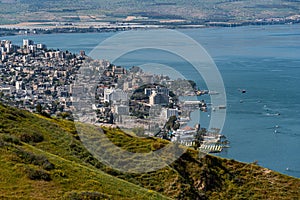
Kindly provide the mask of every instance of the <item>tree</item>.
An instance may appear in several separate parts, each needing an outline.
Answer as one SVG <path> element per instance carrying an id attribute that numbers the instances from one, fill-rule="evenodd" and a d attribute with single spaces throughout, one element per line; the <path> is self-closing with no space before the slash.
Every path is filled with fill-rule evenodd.
<path id="1" fill-rule="evenodd" d="M 196 89 L 196 83 L 192 80 L 188 80 L 188 81 L 193 89 Z"/>
<path id="2" fill-rule="evenodd" d="M 36 112 L 41 113 L 42 113 L 42 111 L 43 109 L 41 104 L 39 102 L 36 106 Z"/>
<path id="3" fill-rule="evenodd" d="M 165 128 L 168 130 L 174 129 L 178 129 L 180 125 L 179 125 L 176 123 L 177 119 L 177 117 L 175 116 L 171 116 L 166 123 Z"/>
<path id="4" fill-rule="evenodd" d="M 205 128 L 202 128 L 198 131 L 197 132 L 195 136 L 195 140 L 200 142 L 203 141 L 203 137 L 206 135 L 207 131 Z"/>
<path id="5" fill-rule="evenodd" d="M 112 112 L 111 112 L 109 116 L 109 124 L 114 124 L 114 116 Z"/>

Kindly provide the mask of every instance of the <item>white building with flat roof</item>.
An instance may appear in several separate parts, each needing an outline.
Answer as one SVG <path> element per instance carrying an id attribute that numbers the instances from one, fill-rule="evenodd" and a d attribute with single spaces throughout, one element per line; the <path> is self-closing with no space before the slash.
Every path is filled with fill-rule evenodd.
<path id="1" fill-rule="evenodd" d="M 104 102 L 127 102 L 128 100 L 128 94 L 122 90 L 120 89 L 110 89 L 106 88 L 105 90 L 104 88 Z"/>
<path id="2" fill-rule="evenodd" d="M 175 109 L 167 108 L 163 108 L 162 112 L 161 113 L 161 119 L 166 120 L 168 120 L 171 116 L 175 116 L 178 117 L 179 113 L 178 109 L 177 108 Z"/>

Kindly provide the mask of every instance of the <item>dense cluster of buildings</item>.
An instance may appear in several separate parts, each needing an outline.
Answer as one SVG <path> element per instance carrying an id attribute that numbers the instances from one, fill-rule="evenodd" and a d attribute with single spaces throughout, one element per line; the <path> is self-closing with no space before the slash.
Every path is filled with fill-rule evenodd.
<path id="1" fill-rule="evenodd" d="M 150 123 L 151 111 L 157 110 L 157 112 L 164 111 L 164 121 L 173 114 L 177 116 L 179 112 L 177 107 L 176 109 L 166 108 L 170 103 L 173 103 L 173 99 L 169 94 L 169 89 L 163 86 L 155 85 L 154 82 L 160 83 L 166 81 L 166 77 L 147 74 L 138 69 L 137 71 L 131 70 L 127 70 L 121 67 L 115 66 L 109 64 L 100 70 L 101 76 L 96 92 L 97 100 L 97 104 L 93 105 L 93 109 L 97 111 L 97 121 L 100 123 L 106 123 L 110 121 L 112 114 L 114 117 L 113 123 L 116 123 L 120 126 L 124 126 L 128 127 L 133 126 L 144 126 L 148 128 L 152 122 Z"/>
<path id="2" fill-rule="evenodd" d="M 18 46 L 7 40 L 0 41 L 0 98 L 2 102 L 34 112 L 38 112 L 50 116 L 52 115 L 72 118 L 72 113 L 78 109 L 84 111 L 78 116 L 84 118 L 84 121 L 99 124 L 116 124 L 119 128 L 130 129 L 136 127 L 142 128 L 145 134 L 158 136 L 157 132 L 166 132 L 166 123 L 171 117 L 176 118 L 177 128 L 172 127 L 168 127 L 170 135 L 160 135 L 160 136 L 180 143 L 189 146 L 194 145 L 195 141 L 195 135 L 198 131 L 196 128 L 184 127 L 185 121 L 190 118 L 190 114 L 193 110 L 198 109 L 205 111 L 206 105 L 204 101 L 179 101 L 178 97 L 186 94 L 195 92 L 189 83 L 184 84 L 183 80 L 171 80 L 167 76 L 144 73 L 139 67 L 133 67 L 127 70 L 125 68 L 113 65 L 106 61 L 98 61 L 88 58 L 82 50 L 78 56 L 69 52 L 49 49 L 43 44 L 35 44 L 33 40 L 24 39 L 22 46 Z M 89 78 L 94 77 L 96 84 L 96 88 L 89 88 L 90 85 Z M 95 97 L 90 107 L 89 105 L 88 94 Z"/>
<path id="3" fill-rule="evenodd" d="M 37 106 L 41 107 L 43 112 L 53 116 L 63 112 L 72 112 L 72 103 L 70 98 L 72 91 L 70 85 L 75 78 L 75 74 L 82 64 L 85 56 L 83 51 L 79 56 L 66 51 L 62 51 L 49 49 L 43 44 L 35 44 L 33 40 L 23 39 L 23 46 L 18 46 L 7 40 L 2 40 L 0 43 L 0 53 L 1 57 L 0 64 L 0 90 L 1 100 L 7 103 L 33 112 L 36 111 Z"/>
<path id="4" fill-rule="evenodd" d="M 106 63 L 96 70 L 96 74 L 100 74 L 96 91 L 96 100 L 92 107 L 97 114 L 96 116 L 89 112 L 89 106 L 80 113 L 85 113 L 84 121 L 89 121 L 97 124 L 112 123 L 125 130 L 128 130 L 135 127 L 142 129 L 145 135 L 156 136 L 175 141 L 188 146 L 195 145 L 195 135 L 198 131 L 198 128 L 185 127 L 185 125 L 190 119 L 190 113 L 195 110 L 200 110 L 207 107 L 205 101 L 179 101 L 178 97 L 195 92 L 187 80 L 184 85 L 182 80 L 171 80 L 169 77 L 161 75 L 154 75 L 146 73 L 137 67 L 130 68 L 129 70 Z M 76 87 L 84 87 L 88 85 L 87 76 L 90 72 L 82 72 L 86 75 L 81 74 L 82 78 Z M 171 117 L 176 119 L 178 126 L 166 128 L 166 124 Z M 172 134 L 156 134 L 159 133 L 166 133 L 167 131 Z M 174 91 L 168 88 L 175 88 Z M 82 96 L 87 93 L 82 92 Z M 93 68 L 89 71 L 95 71 Z"/>

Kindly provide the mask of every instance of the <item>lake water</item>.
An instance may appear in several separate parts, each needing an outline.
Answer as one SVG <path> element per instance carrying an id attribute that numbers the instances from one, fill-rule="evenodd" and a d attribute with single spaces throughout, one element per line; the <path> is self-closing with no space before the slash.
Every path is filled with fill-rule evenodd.
<path id="1" fill-rule="evenodd" d="M 258 161 L 259 165 L 296 177 L 300 177 L 300 25 L 277 25 L 275 26 L 253 26 L 229 28 L 187 29 L 180 31 L 188 35 L 205 47 L 214 60 L 223 78 L 227 96 L 227 113 L 226 122 L 222 133 L 230 140 L 230 148 L 218 155 L 246 162 Z M 74 52 L 81 50 L 89 52 L 102 41 L 116 33 L 97 33 L 93 34 L 61 34 L 30 36 L 25 37 L 45 44 L 51 48 L 68 50 Z M 183 70 L 187 64 L 175 59 L 171 59 L 167 56 L 160 56 L 152 57 L 143 52 L 128 55 L 118 61 L 117 65 L 128 66 L 140 64 L 144 61 L 150 62 L 154 57 L 156 62 L 166 64 L 180 66 Z M 24 36 L 14 36 L 2 38 L 11 40 L 20 45 Z M 201 124 L 208 124 L 209 112 L 201 116 Z M 197 83 L 202 87 L 203 79 L 195 77 Z M 238 89 L 246 89 L 246 93 L 242 94 Z"/>

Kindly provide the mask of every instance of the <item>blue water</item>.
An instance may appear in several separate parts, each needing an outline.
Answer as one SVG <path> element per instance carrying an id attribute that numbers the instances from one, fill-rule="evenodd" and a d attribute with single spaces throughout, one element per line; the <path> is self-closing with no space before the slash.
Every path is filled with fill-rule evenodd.
<path id="1" fill-rule="evenodd" d="M 214 60 L 222 75 L 226 89 L 227 99 L 227 114 L 225 126 L 222 133 L 229 139 L 231 148 L 221 153 L 220 156 L 246 162 L 258 161 L 259 165 L 296 177 L 300 177 L 300 87 L 300 25 L 278 25 L 274 26 L 253 26 L 230 28 L 191 29 L 181 30 L 205 47 Z M 84 50 L 88 53 L 100 42 L 116 33 L 96 33 L 94 34 L 64 34 L 29 36 L 25 37 L 47 44 L 50 48 L 74 51 Z M 120 59 L 117 64 L 124 66 L 132 66 L 146 61 L 150 62 L 154 57 L 156 62 L 172 65 L 181 66 L 184 72 L 186 64 L 181 60 L 177 60 L 169 55 L 151 57 L 144 52 L 137 52 Z M 4 38 L 20 44 L 24 36 L 13 36 Z M 209 116 L 206 114 L 201 117 L 201 124 L 207 124 Z M 200 86 L 203 82 L 201 77 L 194 77 Z M 245 94 L 240 93 L 240 88 L 248 90 Z M 186 73 L 192 77 L 192 71 L 186 71 Z"/>

